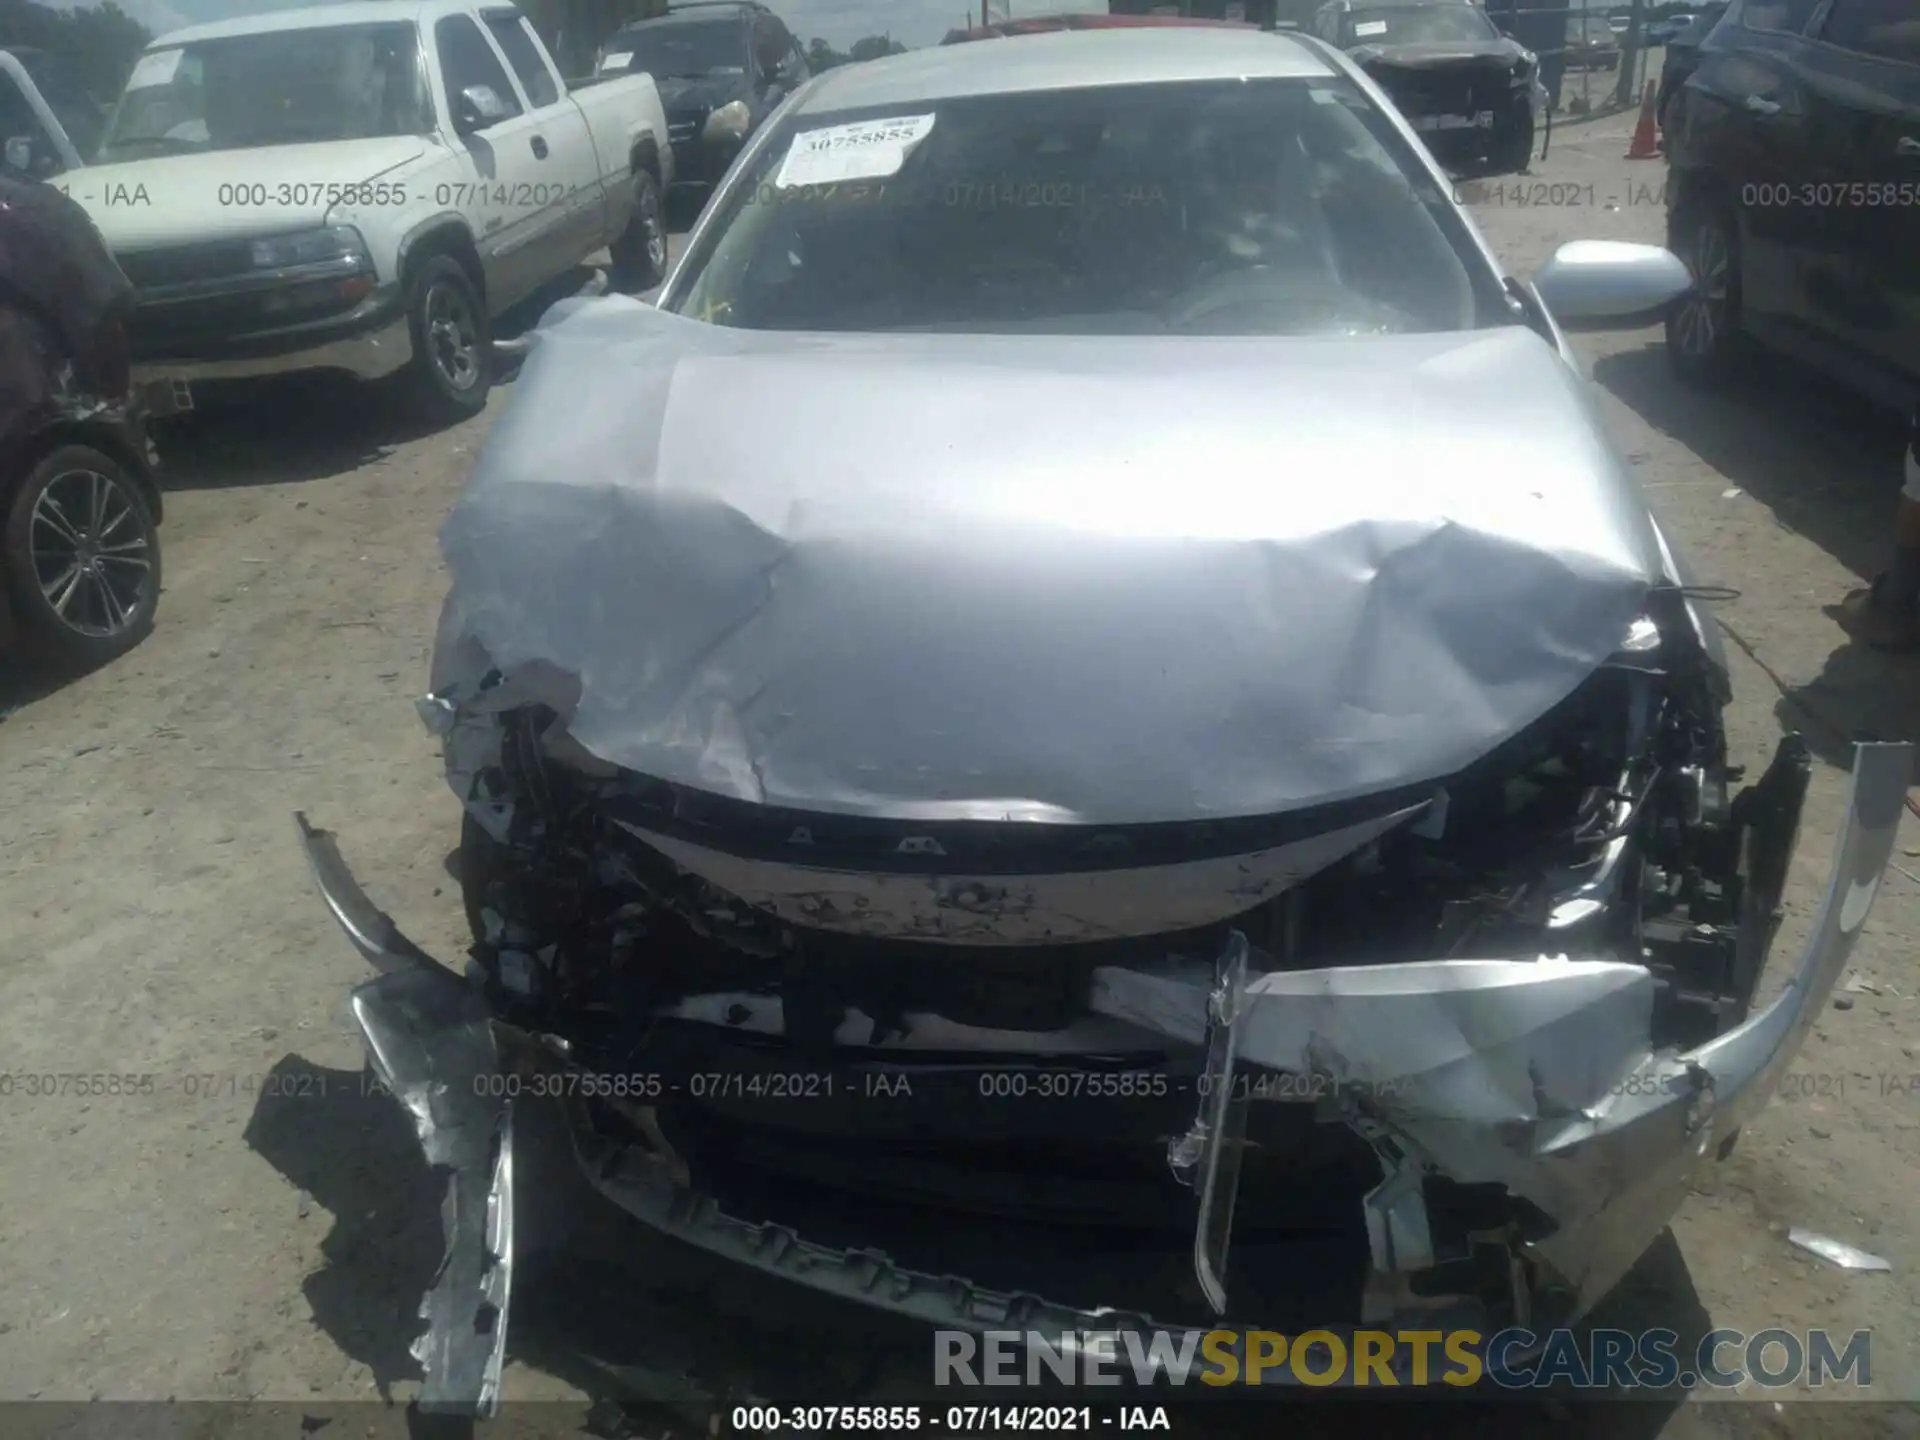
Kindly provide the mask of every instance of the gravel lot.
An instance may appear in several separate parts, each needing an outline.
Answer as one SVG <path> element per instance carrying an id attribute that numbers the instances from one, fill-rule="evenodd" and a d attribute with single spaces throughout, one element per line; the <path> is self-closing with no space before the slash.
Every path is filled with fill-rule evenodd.
<path id="1" fill-rule="evenodd" d="M 266 388 L 160 432 L 168 465 L 167 590 L 152 640 L 108 670 L 50 692 L 13 676 L 0 739 L 0 1072 L 114 1072 L 158 1077 L 149 1096 L 0 1100 L 0 1398 L 257 1400 L 285 1427 L 305 1408 L 410 1394 L 409 1316 L 438 1253 L 434 1201 L 397 1108 L 359 1091 L 360 1050 L 342 1001 L 363 968 L 312 894 L 289 815 L 301 807 L 332 829 L 378 900 L 426 947 L 453 956 L 465 941 L 447 862 L 458 814 L 415 713 L 442 584 L 435 531 L 495 413 L 433 435 L 410 429 L 390 394 L 313 381 Z M 1863 984 L 1828 1015 L 1773 1104 L 1612 1304 L 1629 1323 L 1875 1330 L 1874 1387 L 1895 1404 L 1616 1405 L 1548 1420 L 1536 1409 L 1501 1420 L 1516 1433 L 1851 1435 L 1919 1434 L 1920 1232 L 1911 1216 L 1920 1158 L 1920 1057 L 1915 1057 L 1920 828 L 1911 818 L 1855 960 Z M 1920 731 L 1920 667 L 1850 650 L 1823 609 L 1878 565 L 1898 478 L 1898 425 L 1783 369 L 1726 398 L 1676 390 L 1654 331 L 1584 340 L 1605 418 L 1704 581 L 1742 592 L 1720 608 L 1736 667 L 1735 749 L 1757 772 L 1784 726 L 1805 729 L 1820 758 L 1782 949 L 1798 942 L 1823 881 L 1842 802 L 1847 736 Z M 580 1351 L 647 1350 L 666 1372 L 716 1366 L 708 1346 L 829 1375 L 843 1402 L 864 1376 L 858 1344 L 751 1280 L 716 1281 L 636 1240 L 645 1282 L 608 1273 L 518 1289 L 510 1398 L 578 1397 L 601 1384 Z M 1558 131 L 1550 159 L 1477 206 L 1488 239 L 1525 267 L 1570 237 L 1659 238 L 1664 164 L 1621 161 L 1630 115 Z M 1807 1225 L 1885 1255 L 1891 1274 L 1844 1273 L 1787 1246 L 1789 1225 Z M 717 1318 L 756 1315 L 770 1342 Z M 1388 1428 L 1412 1436 L 1440 1428 L 1431 1415 Z"/>

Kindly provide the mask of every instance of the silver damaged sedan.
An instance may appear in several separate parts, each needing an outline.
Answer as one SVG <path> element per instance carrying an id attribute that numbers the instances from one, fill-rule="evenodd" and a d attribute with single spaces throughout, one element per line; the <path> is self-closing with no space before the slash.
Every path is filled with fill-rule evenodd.
<path id="1" fill-rule="evenodd" d="M 1713 621 L 1603 429 L 1561 328 L 1644 325 L 1688 285 L 1684 267 L 1659 248 L 1569 243 L 1529 282 L 1496 261 L 1413 133 L 1370 80 L 1316 40 L 1238 29 L 1056 33 L 910 53 L 816 77 L 760 129 L 712 198 L 655 306 L 611 296 L 556 307 L 442 537 L 452 579 L 423 714 L 466 814 L 460 854 L 474 945 L 462 971 L 421 953 L 354 882 L 329 832 L 299 823 L 326 904 L 380 974 L 352 995 L 373 1063 L 448 1176 L 447 1259 L 423 1305 L 426 1408 L 496 1403 L 513 1271 L 515 1136 L 531 1110 L 498 1075 L 548 1074 L 590 1182 L 648 1227 L 737 1262 L 938 1327 L 1108 1332 L 1133 1326 L 1557 1325 L 1590 1310 L 1663 1229 L 1699 1163 L 1725 1156 L 1824 1006 L 1875 896 L 1912 766 L 1907 746 L 1862 745 L 1826 903 L 1777 1000 L 1757 1005 L 1812 762 L 1796 736 L 1742 789 L 1721 725 L 1729 687 Z"/>

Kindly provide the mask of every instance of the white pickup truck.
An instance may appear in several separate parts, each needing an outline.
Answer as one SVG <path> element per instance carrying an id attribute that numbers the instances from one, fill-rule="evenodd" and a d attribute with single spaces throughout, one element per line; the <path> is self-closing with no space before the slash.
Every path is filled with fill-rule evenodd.
<path id="1" fill-rule="evenodd" d="M 483 408 L 492 379 L 491 321 L 602 248 L 611 249 L 615 285 L 640 290 L 659 282 L 667 259 L 662 196 L 674 177 L 665 117 L 653 78 L 632 74 L 568 87 L 522 12 L 509 4 L 438 0 L 351 0 L 186 28 L 154 41 L 137 60 L 93 164 L 54 181 L 88 210 L 139 295 L 131 335 L 137 374 L 190 406 L 192 381 L 333 368 L 371 379 L 410 367 L 420 400 L 437 418 L 459 419 Z"/>

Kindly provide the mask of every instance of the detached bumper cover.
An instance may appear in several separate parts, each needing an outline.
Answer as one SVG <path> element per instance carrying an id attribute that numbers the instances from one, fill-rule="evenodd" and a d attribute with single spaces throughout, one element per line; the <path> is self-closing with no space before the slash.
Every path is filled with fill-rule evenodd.
<path id="1" fill-rule="evenodd" d="M 362 954 L 384 972 L 381 978 L 356 988 L 349 999 L 375 1073 L 411 1118 L 429 1166 L 447 1175 L 442 1210 L 445 1255 L 418 1312 L 428 1325 L 411 1347 L 426 1376 L 418 1401 L 423 1412 L 493 1414 L 498 1406 L 513 1262 L 512 1101 L 493 1094 L 483 1082 L 500 1068 L 492 1024 L 479 994 L 412 944 L 359 889 L 326 832 L 315 832 L 300 815 L 298 823 L 317 885 L 336 919 Z"/>
<path id="2" fill-rule="evenodd" d="M 1678 1208 L 1695 1167 L 1763 1106 L 1829 1000 L 1879 889 L 1913 769 L 1910 745 L 1859 746 L 1845 822 L 1817 923 L 1783 993 L 1744 1023 L 1690 1052 L 1650 1049 L 1654 977 L 1636 964 L 1564 957 L 1464 960 L 1262 974 L 1258 958 L 1237 935 L 1211 978 L 1116 967 L 1096 971 L 1091 1007 L 1206 1050 L 1214 1097 L 1246 1093 L 1228 1079 L 1244 1065 L 1322 1078 L 1337 1115 L 1376 1146 L 1386 1178 L 1365 1200 L 1372 1260 L 1362 1324 L 1476 1325 L 1483 1317 L 1474 1301 L 1414 1296 L 1404 1278 L 1434 1263 L 1419 1176 L 1435 1170 L 1460 1183 L 1499 1183 L 1546 1214 L 1552 1231 L 1515 1249 L 1547 1283 L 1536 1297 L 1560 1324 L 1589 1309 L 1624 1275 Z M 447 1261 L 421 1310 L 429 1325 L 415 1351 L 429 1371 L 422 1407 L 491 1410 L 498 1400 L 511 1271 L 511 1109 L 484 1082 L 499 1064 L 492 1023 L 468 984 L 412 945 L 356 886 L 328 836 L 300 818 L 302 836 L 324 899 L 357 948 L 386 974 L 356 989 L 352 1001 L 376 1068 L 414 1119 L 430 1162 L 448 1169 Z M 941 1328 L 1117 1333 L 1155 1328 L 1152 1316 L 1085 1309 L 896 1266 L 884 1254 L 819 1245 L 783 1226 L 745 1223 L 686 1185 L 670 1156 L 580 1133 L 575 1138 L 590 1180 L 653 1229 L 764 1272 Z M 1202 1107 L 1191 1133 L 1171 1143 L 1169 1161 L 1196 1179 L 1195 1259 L 1204 1292 L 1220 1312 L 1233 1302 L 1224 1282 L 1236 1174 L 1239 1101 Z"/>

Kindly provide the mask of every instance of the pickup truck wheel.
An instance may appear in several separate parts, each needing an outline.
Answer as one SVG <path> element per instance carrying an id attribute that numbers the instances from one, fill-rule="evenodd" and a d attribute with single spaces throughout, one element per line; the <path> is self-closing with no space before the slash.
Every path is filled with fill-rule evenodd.
<path id="1" fill-rule="evenodd" d="M 476 415 L 484 409 L 492 381 L 492 348 L 487 315 L 464 268 L 450 256 L 440 255 L 427 259 L 413 275 L 408 291 L 408 319 L 414 354 L 413 368 L 416 390 L 425 408 L 438 419 L 454 422 Z"/>
<path id="2" fill-rule="evenodd" d="M 0 565 L 21 630 L 21 643 L 37 660 L 62 669 L 91 669 L 133 648 L 152 628 L 160 592 L 161 574 L 157 527 L 142 490 L 119 462 L 89 446 L 65 445 L 41 459 L 15 491 L 5 519 Z"/>
<path id="3" fill-rule="evenodd" d="M 663 202 L 659 187 L 651 174 L 643 170 L 635 172 L 631 214 L 628 228 L 610 248 L 614 287 L 624 292 L 644 291 L 658 285 L 664 278 L 667 266 L 667 227 Z"/>

